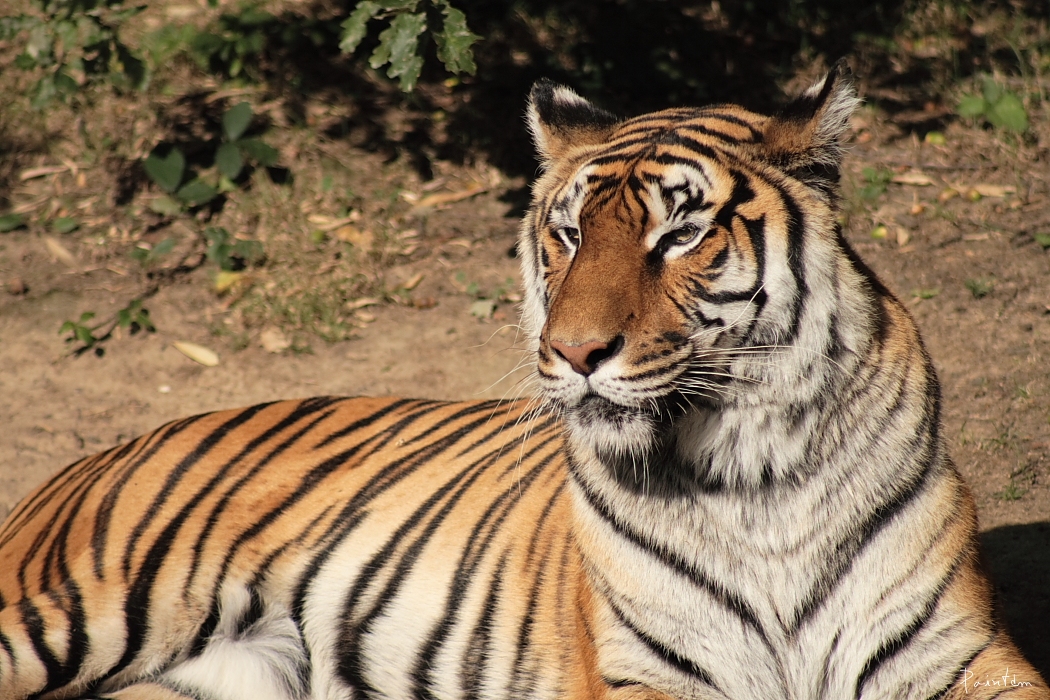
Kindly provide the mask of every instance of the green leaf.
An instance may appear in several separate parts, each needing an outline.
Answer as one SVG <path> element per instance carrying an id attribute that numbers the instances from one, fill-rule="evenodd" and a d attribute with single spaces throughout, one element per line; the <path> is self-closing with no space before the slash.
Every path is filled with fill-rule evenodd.
<path id="1" fill-rule="evenodd" d="M 1011 92 L 1004 92 L 1000 98 L 987 113 L 988 121 L 998 128 L 1003 128 L 1016 133 L 1022 133 L 1028 129 L 1028 117 L 1023 104 L 1018 96 Z"/>
<path id="2" fill-rule="evenodd" d="M 251 123 L 252 117 L 252 111 L 250 105 L 246 102 L 242 102 L 227 110 L 223 117 L 223 130 L 227 141 L 235 141 L 241 137 Z"/>
<path id="3" fill-rule="evenodd" d="M 218 193 L 217 189 L 213 186 L 197 177 L 178 190 L 174 195 L 191 206 L 197 206 L 205 204 L 215 198 Z"/>
<path id="4" fill-rule="evenodd" d="M 240 173 L 243 167 L 243 161 L 240 150 L 236 144 L 232 143 L 223 143 L 216 153 L 215 160 L 217 167 L 222 174 L 231 180 L 235 179 Z"/>
<path id="5" fill-rule="evenodd" d="M 180 213 L 183 209 L 183 205 L 171 197 L 166 195 L 162 195 L 150 201 L 148 206 L 153 211 L 164 216 L 174 216 Z"/>
<path id="6" fill-rule="evenodd" d="M 116 50 L 116 54 L 118 61 L 118 65 L 116 66 L 126 79 L 127 85 L 132 88 L 137 89 L 141 89 L 145 86 L 147 77 L 147 72 L 145 63 L 122 44 L 117 44 Z"/>
<path id="7" fill-rule="evenodd" d="M 154 246 L 151 252 L 151 257 L 155 258 L 159 258 L 171 252 L 175 246 L 175 239 L 171 238 L 165 238 Z"/>
<path id="8" fill-rule="evenodd" d="M 181 183 L 185 169 L 185 158 L 178 148 L 171 148 L 165 156 L 160 155 L 160 149 L 154 149 L 144 162 L 145 170 L 152 180 L 165 191 L 171 193 L 175 192 Z"/>
<path id="9" fill-rule="evenodd" d="M 35 88 L 35 94 L 31 101 L 31 105 L 35 110 L 40 110 L 47 106 L 57 95 L 54 82 L 53 76 L 46 75 L 38 81 Z"/>
<path id="10" fill-rule="evenodd" d="M 357 6 L 348 19 L 343 22 L 342 26 L 343 32 L 339 47 L 340 51 L 346 54 L 352 54 L 356 49 L 367 32 L 367 24 L 381 9 L 378 3 L 371 0 L 362 0 Z"/>
<path id="11" fill-rule="evenodd" d="M 97 315 L 93 312 L 83 312 L 80 317 L 79 323 L 83 324 L 93 319 Z"/>
<path id="12" fill-rule="evenodd" d="M 1003 92 L 1001 87 L 995 82 L 993 78 L 986 76 L 983 81 L 982 88 L 982 93 L 985 100 L 990 104 L 995 104 L 1000 98 Z"/>
<path id="13" fill-rule="evenodd" d="M 967 118 L 977 117 L 983 115 L 986 111 L 989 105 L 982 96 L 974 95 L 965 95 L 961 98 L 956 112 L 961 116 Z"/>
<path id="14" fill-rule="evenodd" d="M 260 140 L 254 138 L 239 140 L 236 145 L 243 153 L 260 165 L 267 167 L 275 165 L 279 157 L 278 151 Z"/>
<path id="15" fill-rule="evenodd" d="M 423 59 L 417 54 L 418 46 L 418 37 L 426 30 L 426 18 L 424 13 L 409 14 L 399 14 L 379 36 L 380 43 L 370 60 L 370 65 L 376 69 L 389 62 L 390 66 L 386 74 L 391 78 L 399 78 L 399 86 L 402 91 L 409 92 L 414 88 L 422 69 Z"/>
<path id="16" fill-rule="evenodd" d="M 17 229 L 25 224 L 25 218 L 21 214 L 14 213 L 0 216 L 0 233 L 5 233 Z"/>
<path id="17" fill-rule="evenodd" d="M 212 244 L 223 244 L 228 240 L 229 234 L 226 228 L 210 226 L 205 229 L 204 234 L 205 238 Z"/>
<path id="18" fill-rule="evenodd" d="M 24 70 L 29 70 L 35 68 L 37 64 L 37 60 L 25 52 L 17 56 L 14 61 L 14 65 L 18 68 Z"/>
<path id="19" fill-rule="evenodd" d="M 476 71 L 476 67 L 471 46 L 481 38 L 469 30 L 464 13 L 446 3 L 443 8 L 444 20 L 442 31 L 434 36 L 437 46 L 437 53 L 439 58 L 448 70 L 453 73 L 460 73 L 464 72 L 473 75 Z"/>
<path id="20" fill-rule="evenodd" d="M 60 234 L 67 234 L 72 232 L 79 228 L 79 223 L 74 217 L 59 217 L 53 220 L 52 225 L 53 230 Z"/>
<path id="21" fill-rule="evenodd" d="M 1050 249 L 1050 233 L 1037 233 L 1033 235 L 1036 242 L 1045 249 Z"/>
<path id="22" fill-rule="evenodd" d="M 254 240 L 238 240 L 232 247 L 230 251 L 230 255 L 240 258 L 247 263 L 252 263 L 257 262 L 264 257 L 264 250 L 261 242 Z"/>
<path id="23" fill-rule="evenodd" d="M 76 325 L 73 330 L 75 337 L 87 347 L 91 347 L 97 340 L 90 329 L 85 326 Z"/>
<path id="24" fill-rule="evenodd" d="M 272 23 L 275 19 L 274 14 L 256 9 L 250 8 L 241 12 L 237 19 L 242 26 L 257 26 Z"/>

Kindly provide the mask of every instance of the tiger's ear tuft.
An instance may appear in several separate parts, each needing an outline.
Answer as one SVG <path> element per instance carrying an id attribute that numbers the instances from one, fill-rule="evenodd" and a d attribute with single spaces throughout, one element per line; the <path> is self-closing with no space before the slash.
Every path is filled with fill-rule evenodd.
<path id="1" fill-rule="evenodd" d="M 527 112 L 527 123 L 542 163 L 546 166 L 550 162 L 563 156 L 571 149 L 581 146 L 596 145 L 606 140 L 620 120 L 616 116 L 597 107 L 567 87 L 559 85 L 547 79 L 541 79 L 532 87 Z"/>
<path id="2" fill-rule="evenodd" d="M 842 155 L 842 138 L 849 125 L 849 118 L 860 102 L 853 84 L 850 71 L 844 61 L 839 61 L 831 71 L 785 107 L 779 114 L 769 120 L 763 132 L 763 149 L 766 159 L 789 174 L 824 189 L 834 187 L 837 182 Z"/>

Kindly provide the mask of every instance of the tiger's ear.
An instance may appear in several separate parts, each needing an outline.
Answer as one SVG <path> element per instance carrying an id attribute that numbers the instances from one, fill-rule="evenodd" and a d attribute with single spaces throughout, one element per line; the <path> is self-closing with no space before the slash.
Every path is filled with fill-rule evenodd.
<path id="1" fill-rule="evenodd" d="M 791 175 L 823 189 L 834 187 L 838 180 L 843 148 L 842 139 L 849 123 L 849 118 L 860 101 L 853 85 L 850 72 L 844 61 L 839 61 L 831 71 L 785 107 L 779 114 L 770 119 L 763 131 L 762 149 L 767 160 Z"/>
<path id="2" fill-rule="evenodd" d="M 597 107 L 567 87 L 559 85 L 547 79 L 541 79 L 532 87 L 527 112 L 527 122 L 541 161 L 544 166 L 566 154 L 569 150 L 581 146 L 595 145 L 606 141 L 620 120 L 616 116 Z"/>

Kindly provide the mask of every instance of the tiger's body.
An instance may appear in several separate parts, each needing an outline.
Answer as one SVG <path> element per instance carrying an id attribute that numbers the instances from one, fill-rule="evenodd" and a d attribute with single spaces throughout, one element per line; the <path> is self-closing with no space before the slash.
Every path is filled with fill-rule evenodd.
<path id="1" fill-rule="evenodd" d="M 979 569 L 973 500 L 943 449 L 936 378 L 911 318 L 847 247 L 835 223 L 839 140 L 856 99 L 844 76 L 834 72 L 773 118 L 731 106 L 668 110 L 622 122 L 550 82 L 534 87 L 529 120 L 544 164 L 519 241 L 525 284 L 524 325 L 535 345 L 542 411 L 527 404 L 319 398 L 189 418 L 66 469 L 23 502 L 0 530 L 0 697 L 199 698 L 203 700 L 381 698 L 831 699 L 1050 698 L 1050 691 L 993 618 L 990 586 Z M 978 684 L 1008 674 L 1013 685 Z"/>

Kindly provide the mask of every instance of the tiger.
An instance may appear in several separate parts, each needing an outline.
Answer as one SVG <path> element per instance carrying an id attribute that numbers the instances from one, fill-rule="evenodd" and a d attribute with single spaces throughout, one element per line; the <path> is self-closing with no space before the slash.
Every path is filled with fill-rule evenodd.
<path id="1" fill-rule="evenodd" d="M 840 170 L 849 118 L 859 101 L 848 68 L 839 64 L 773 116 L 732 105 L 674 108 L 623 120 L 550 80 L 534 84 L 526 117 L 541 165 L 517 243 L 523 278 L 522 328 L 534 358 L 532 399 L 455 402 L 370 397 L 288 400 L 186 418 L 66 468 L 21 501 L 0 528 L 0 699 L 343 700 L 362 698 L 552 698 L 626 700 L 1049 699 L 1047 684 L 1017 650 L 995 615 L 991 585 L 980 568 L 974 500 L 946 452 L 935 371 L 908 311 L 851 250 L 838 223 Z"/>

